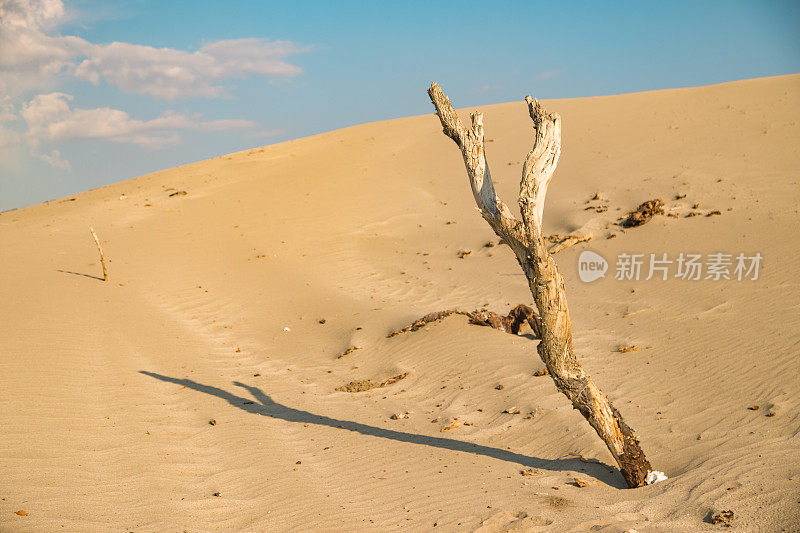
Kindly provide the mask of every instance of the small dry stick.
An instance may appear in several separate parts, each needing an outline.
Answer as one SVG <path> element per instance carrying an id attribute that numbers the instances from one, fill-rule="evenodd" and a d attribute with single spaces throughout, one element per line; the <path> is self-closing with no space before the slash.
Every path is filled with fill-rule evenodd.
<path id="1" fill-rule="evenodd" d="M 101 262 L 103 273 L 103 281 L 108 281 L 108 274 L 104 254 L 99 240 L 97 235 L 91 226 L 89 228 L 91 233 L 93 237 L 97 247 L 100 254 Z"/>
<path id="2" fill-rule="evenodd" d="M 583 242 L 587 242 L 593 238 L 593 233 L 589 232 L 589 233 L 582 235 L 569 235 L 549 249 L 549 254 L 555 254 L 573 245 Z"/>
<path id="3" fill-rule="evenodd" d="M 627 313 L 623 315 L 623 319 L 637 314 L 643 312 L 655 309 L 652 305 L 651 307 L 641 309 L 631 312 Z"/>

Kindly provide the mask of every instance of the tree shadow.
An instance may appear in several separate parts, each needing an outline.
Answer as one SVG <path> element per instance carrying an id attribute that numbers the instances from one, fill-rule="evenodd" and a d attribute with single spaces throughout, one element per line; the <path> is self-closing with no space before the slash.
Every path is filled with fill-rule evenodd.
<path id="1" fill-rule="evenodd" d="M 233 406 L 250 413 L 287 421 L 308 424 L 314 424 L 346 430 L 365 435 L 448 450 L 480 455 L 518 464 L 524 467 L 555 471 L 582 471 L 604 483 L 613 487 L 623 489 L 626 485 L 619 471 L 604 464 L 584 463 L 577 458 L 547 459 L 532 457 L 493 447 L 452 439 L 411 433 L 372 426 L 352 421 L 336 419 L 289 407 L 274 401 L 259 388 L 236 381 L 232 384 L 246 390 L 252 395 L 252 399 L 239 396 L 220 388 L 199 383 L 189 379 L 179 379 L 143 370 L 139 372 L 159 380 L 180 385 L 223 399 Z"/>
<path id="2" fill-rule="evenodd" d="M 60 272 L 74 275 L 81 276 L 102 281 L 106 281 L 101 277 L 99 277 L 83 273 L 81 273 L 59 269 L 56 271 Z"/>

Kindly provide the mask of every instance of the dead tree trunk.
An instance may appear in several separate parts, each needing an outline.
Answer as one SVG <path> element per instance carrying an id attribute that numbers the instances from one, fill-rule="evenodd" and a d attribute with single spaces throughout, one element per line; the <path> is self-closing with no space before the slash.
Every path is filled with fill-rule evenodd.
<path id="1" fill-rule="evenodd" d="M 511 247 L 526 276 L 540 315 L 540 340 L 538 352 L 559 390 L 568 397 L 604 441 L 614 457 L 629 487 L 639 487 L 659 477 L 651 474 L 651 467 L 632 429 L 624 422 L 620 414 L 580 366 L 573 351 L 571 326 L 563 279 L 553 259 L 548 252 L 542 229 L 542 219 L 547 188 L 559 159 L 561 147 L 561 119 L 558 114 L 546 112 L 537 100 L 526 97 L 535 132 L 533 146 L 523 165 L 519 199 L 522 221 L 516 219 L 507 206 L 496 197 L 485 154 L 484 133 L 481 113 L 471 114 L 472 127 L 465 128 L 447 97 L 435 82 L 428 91 L 445 132 L 461 149 L 474 198 L 482 215 L 497 235 Z"/>

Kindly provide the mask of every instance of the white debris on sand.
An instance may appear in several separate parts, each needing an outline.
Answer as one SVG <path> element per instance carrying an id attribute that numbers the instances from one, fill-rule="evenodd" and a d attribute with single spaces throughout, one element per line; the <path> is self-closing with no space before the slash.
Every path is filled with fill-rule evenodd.
<path id="1" fill-rule="evenodd" d="M 650 471 L 646 476 L 645 481 L 647 485 L 649 485 L 663 481 L 669 479 L 663 472 L 657 471 Z"/>

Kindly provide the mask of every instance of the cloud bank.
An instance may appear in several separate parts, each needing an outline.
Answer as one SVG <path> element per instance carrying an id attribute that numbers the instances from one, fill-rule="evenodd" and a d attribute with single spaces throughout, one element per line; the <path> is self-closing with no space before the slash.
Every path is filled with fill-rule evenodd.
<path id="1" fill-rule="evenodd" d="M 222 40 L 207 44 L 193 52 L 171 48 L 159 48 L 120 42 L 96 44 L 74 36 L 63 36 L 52 33 L 66 16 L 62 0 L 0 0 L 0 69 L 3 75 L 0 79 L 0 90 L 7 94 L 18 94 L 30 89 L 45 87 L 57 76 L 73 76 L 98 84 L 103 81 L 128 93 L 140 94 L 166 100 L 189 97 L 215 98 L 224 94 L 224 87 L 218 84 L 224 80 L 256 76 L 283 78 L 297 76 L 303 69 L 286 61 L 287 56 L 308 51 L 290 42 L 253 38 Z"/>
<path id="2" fill-rule="evenodd" d="M 186 97 L 199 97 L 214 98 L 224 94 L 224 89 L 218 82 L 231 78 L 239 78 L 255 75 L 273 77 L 291 77 L 301 72 L 300 68 L 286 62 L 283 57 L 301 50 L 292 43 L 251 38 L 219 41 L 204 46 L 194 52 L 165 48 L 160 48 L 117 42 L 102 46 L 92 46 L 87 58 L 80 63 L 75 70 L 75 76 L 85 79 L 97 84 L 102 80 L 119 88 L 124 92 L 147 95 L 158 99 L 171 100 Z"/>
<path id="3" fill-rule="evenodd" d="M 38 145 L 41 141 L 56 142 L 80 139 L 102 139 L 114 142 L 129 143 L 155 148 L 177 143 L 179 139 L 176 131 L 181 130 L 205 131 L 248 130 L 257 127 L 254 122 L 242 119 L 209 121 L 205 122 L 195 120 L 184 115 L 168 112 L 157 118 L 145 121 L 132 118 L 127 112 L 106 107 L 90 109 L 72 109 L 69 104 L 73 96 L 57 92 L 37 96 L 23 106 L 20 114 L 28 128 L 26 137 L 32 145 Z"/>
<path id="4" fill-rule="evenodd" d="M 93 43 L 77 36 L 61 36 L 57 30 L 70 17 L 61 0 L 0 0 L 0 150 L 27 147 L 31 154 L 57 168 L 66 169 L 70 166 L 57 149 L 43 154 L 39 149 L 42 144 L 78 140 L 100 140 L 157 148 L 178 144 L 181 131 L 208 132 L 242 130 L 253 136 L 262 136 L 275 131 L 261 128 L 254 122 L 242 119 L 202 121 L 197 117 L 169 111 L 149 120 L 134 119 L 125 110 L 103 107 L 83 109 L 71 107 L 72 96 L 55 90 L 65 81 L 79 79 L 98 85 L 103 83 L 130 94 L 137 94 L 168 101 L 189 97 L 216 98 L 227 95 L 224 81 L 256 76 L 270 78 L 290 78 L 302 72 L 301 68 L 288 62 L 287 56 L 309 51 L 291 42 L 252 38 L 224 40 L 208 43 L 194 51 L 117 42 Z"/>

